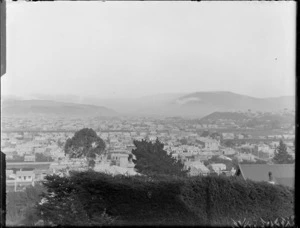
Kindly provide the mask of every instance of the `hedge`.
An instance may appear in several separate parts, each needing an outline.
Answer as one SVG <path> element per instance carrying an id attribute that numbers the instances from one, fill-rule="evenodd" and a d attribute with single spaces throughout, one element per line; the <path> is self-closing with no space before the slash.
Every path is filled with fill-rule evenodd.
<path id="1" fill-rule="evenodd" d="M 82 201 L 84 209 L 90 214 L 105 210 L 108 215 L 116 219 L 116 225 L 184 225 L 217 226 L 232 225 L 232 219 L 239 220 L 246 218 L 250 221 L 254 221 L 262 218 L 266 220 L 281 217 L 285 217 L 293 215 L 294 202 L 294 191 L 288 187 L 273 185 L 262 182 L 244 181 L 237 177 L 214 176 L 179 178 L 162 176 L 151 179 L 144 176 L 129 177 L 121 176 L 112 176 L 105 174 L 90 171 L 88 172 L 75 173 L 68 177 L 68 186 L 73 186 L 74 191 Z"/>

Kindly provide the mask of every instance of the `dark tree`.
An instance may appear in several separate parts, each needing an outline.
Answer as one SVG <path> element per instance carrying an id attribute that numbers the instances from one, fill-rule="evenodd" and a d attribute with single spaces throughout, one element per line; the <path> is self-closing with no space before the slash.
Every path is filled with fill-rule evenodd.
<path id="1" fill-rule="evenodd" d="M 134 154 L 136 158 L 134 161 L 137 172 L 147 175 L 159 175 L 182 176 L 186 176 L 189 171 L 184 169 L 184 164 L 180 161 L 174 158 L 163 149 L 164 145 L 158 139 L 153 143 L 145 140 L 139 141 L 133 141 L 136 148 L 132 150 L 132 154 Z"/>
<path id="2" fill-rule="evenodd" d="M 45 155 L 41 153 L 37 153 L 35 154 L 36 162 L 50 162 L 54 161 L 51 156 L 45 156 Z"/>
<path id="3" fill-rule="evenodd" d="M 185 138 L 183 138 L 178 141 L 183 145 L 187 145 L 188 143 L 187 139 Z"/>
<path id="4" fill-rule="evenodd" d="M 290 164 L 294 163 L 294 160 L 291 155 L 287 153 L 287 146 L 282 142 L 284 141 L 280 140 L 280 144 L 279 145 L 276 149 L 274 159 L 273 157 L 273 162 L 277 164 Z"/>
<path id="5" fill-rule="evenodd" d="M 234 147 L 235 145 L 233 141 L 234 140 L 227 140 L 223 141 L 223 144 L 228 147 Z"/>
<path id="6" fill-rule="evenodd" d="M 79 158 L 86 157 L 88 162 L 88 167 L 93 168 L 95 163 L 94 158 L 95 160 L 97 153 L 98 155 L 103 153 L 105 149 L 105 143 L 96 133 L 93 129 L 85 128 L 81 130 L 76 132 L 74 136 L 66 141 L 64 149 L 65 153 L 66 154 L 67 154 L 72 158 Z"/>
<path id="7" fill-rule="evenodd" d="M 221 139 L 221 135 L 217 132 L 213 132 L 210 136 L 211 138 L 216 139 Z"/>
<path id="8" fill-rule="evenodd" d="M 209 131 L 203 131 L 203 134 L 202 132 L 201 137 L 205 137 L 209 136 L 210 132 L 209 134 Z"/>
<path id="9" fill-rule="evenodd" d="M 44 194 L 43 202 L 37 206 L 38 216 L 43 220 L 45 225 L 75 226 L 97 226 L 110 225 L 114 220 L 106 214 L 105 211 L 101 211 L 98 207 L 98 211 L 91 208 L 91 203 L 96 200 L 83 189 L 80 188 L 77 181 L 68 177 L 60 177 L 56 175 L 51 176 L 47 176 L 46 180 L 43 184 L 47 189 L 47 194 Z M 85 180 L 80 180 L 81 183 Z"/>
<path id="10" fill-rule="evenodd" d="M 64 145 L 64 143 L 59 139 L 57 142 L 58 147 L 63 147 Z"/>
<path id="11" fill-rule="evenodd" d="M 204 160 L 203 163 L 206 167 L 207 166 L 211 163 L 207 160 Z"/>

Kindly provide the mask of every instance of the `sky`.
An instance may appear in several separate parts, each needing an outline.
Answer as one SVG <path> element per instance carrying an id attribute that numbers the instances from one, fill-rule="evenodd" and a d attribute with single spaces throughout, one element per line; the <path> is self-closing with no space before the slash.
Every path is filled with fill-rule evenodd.
<path id="1" fill-rule="evenodd" d="M 104 98 L 129 98 L 164 93 L 190 93 L 200 91 L 229 91 L 256 97 L 271 97 L 295 95 L 295 59 L 296 3 L 291 1 L 233 2 L 178 2 L 174 1 L 166 2 L 81 2 L 64 1 L 60 2 L 7 2 L 7 73 L 1 79 L 1 95 L 30 96 L 34 94 L 92 96 Z"/>

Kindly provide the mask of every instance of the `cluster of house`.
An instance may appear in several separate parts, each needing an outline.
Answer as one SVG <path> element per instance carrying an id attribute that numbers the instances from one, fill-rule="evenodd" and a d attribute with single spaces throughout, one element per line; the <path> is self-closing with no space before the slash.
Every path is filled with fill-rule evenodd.
<path id="1" fill-rule="evenodd" d="M 151 122 L 146 122 L 143 124 L 151 127 L 150 131 L 143 130 L 139 132 L 132 131 L 126 132 L 96 132 L 106 142 L 107 154 L 96 159 L 95 171 L 117 174 L 136 175 L 133 162 L 130 158 L 131 151 L 134 147 L 133 140 L 138 140 L 147 139 L 154 142 L 157 138 L 165 144 L 164 149 L 175 158 L 180 160 L 184 163 L 186 168 L 190 168 L 190 175 L 206 175 L 212 171 L 219 174 L 224 173 L 231 176 L 235 170 L 228 170 L 225 164 L 221 163 L 205 166 L 203 162 L 210 159 L 214 156 L 230 160 L 234 156 L 240 161 L 246 160 L 255 161 L 258 159 L 270 160 L 274 155 L 275 148 L 278 146 L 279 141 L 273 141 L 261 143 L 247 143 L 240 146 L 229 147 L 221 146 L 219 138 L 201 137 L 198 133 L 192 132 L 183 132 L 178 130 L 164 131 L 155 130 L 156 125 Z M 25 132 L 19 133 L 18 132 L 9 134 L 3 133 L 1 138 L 2 144 L 2 150 L 6 155 L 6 161 L 13 161 L 15 156 L 23 157 L 22 163 L 26 163 L 23 168 L 8 172 L 7 180 L 9 184 L 13 189 L 17 189 L 19 183 L 23 186 L 42 180 L 46 175 L 55 173 L 63 175 L 71 170 L 83 170 L 87 169 L 87 162 L 83 159 L 69 159 L 65 154 L 63 148 L 64 142 L 69 138 L 73 136 L 75 132 L 55 132 L 43 133 Z M 288 152 L 295 157 L 295 150 L 293 142 L 286 141 Z M 32 163 L 36 166 L 39 162 L 44 164 L 45 167 L 28 170 L 23 169 Z M 51 158 L 55 161 L 37 161 L 37 154 L 42 154 L 47 157 Z M 223 133 L 223 138 L 229 137 L 236 136 L 231 133 Z M 179 139 L 186 139 L 187 143 L 182 143 Z M 159 127 L 163 128 L 163 125 Z"/>
<path id="2" fill-rule="evenodd" d="M 272 183 L 280 184 L 292 187 L 294 186 L 294 165 L 287 165 L 251 164 L 245 165 L 240 164 L 237 171 L 235 168 L 228 169 L 224 163 L 212 163 L 206 166 L 202 161 L 190 160 L 184 162 L 185 167 L 190 169 L 189 175 L 194 176 L 201 175 L 205 176 L 212 173 L 219 175 L 224 175 L 228 176 L 237 175 L 247 179 L 258 181 L 272 181 Z M 6 172 L 6 181 L 7 191 L 21 191 L 30 185 L 34 186 L 36 182 L 44 180 L 45 176 L 55 174 L 62 176 L 66 176 L 70 174 L 70 171 L 84 171 L 88 169 L 86 159 L 70 159 L 66 158 L 64 161 L 49 163 L 45 162 L 37 163 L 32 162 L 28 163 L 8 164 Z M 94 171 L 115 175 L 139 175 L 135 169 L 135 165 L 132 160 L 134 157 L 128 150 L 114 150 L 106 155 L 98 156 L 95 163 Z M 220 155 L 220 159 L 231 159 L 224 155 Z M 273 174 L 272 179 L 270 179 L 270 172 Z"/>
<path id="3" fill-rule="evenodd" d="M 248 152 L 245 154 L 251 154 L 253 158 L 256 157 L 260 159 L 267 160 L 269 160 L 273 158 L 275 154 L 276 150 L 276 149 L 279 145 L 279 141 L 270 141 L 272 142 L 264 143 L 252 144 L 248 143 L 244 144 L 235 148 L 239 150 L 239 151 L 246 152 Z M 293 142 L 286 141 L 284 142 L 287 147 L 287 151 L 294 159 L 295 157 L 295 147 Z M 248 159 L 251 160 L 253 159 Z"/>
<path id="4" fill-rule="evenodd" d="M 14 157 L 18 156 L 19 157 L 23 157 L 25 161 L 30 161 L 34 162 L 36 157 L 35 154 L 42 154 L 47 157 L 56 158 L 63 156 L 62 148 L 56 143 L 61 139 L 67 137 L 67 133 L 57 133 L 47 134 L 42 136 L 33 134 L 28 132 L 24 132 L 23 134 L 18 133 L 6 134 L 4 132 L 1 138 L 2 144 L 2 150 L 6 155 L 6 160 L 14 160 Z"/>
<path id="5" fill-rule="evenodd" d="M 54 162 L 27 162 L 7 163 L 6 173 L 6 177 L 7 191 L 19 191 L 30 185 L 34 186 L 35 182 L 38 182 L 44 180 L 45 176 L 55 174 L 62 176 L 70 174 L 70 171 L 83 171 L 88 169 L 87 160 L 84 158 L 70 158 L 66 155 L 64 159 L 58 160 Z M 103 172 L 114 175 L 122 174 L 123 175 L 136 175 L 138 174 L 133 167 L 135 166 L 132 160 L 133 156 L 129 156 L 131 153 L 127 150 L 110 150 L 107 154 L 99 156 L 95 159 L 94 171 Z"/>

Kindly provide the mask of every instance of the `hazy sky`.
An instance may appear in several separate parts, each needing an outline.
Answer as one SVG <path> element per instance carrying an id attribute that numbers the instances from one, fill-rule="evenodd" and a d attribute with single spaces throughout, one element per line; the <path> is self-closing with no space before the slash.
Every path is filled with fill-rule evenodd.
<path id="1" fill-rule="evenodd" d="M 12 94 L 25 97 L 30 94 L 55 94 L 94 95 L 105 98 L 114 97 L 132 97 L 163 93 L 168 93 L 225 90 L 257 97 L 264 97 L 294 95 L 295 73 L 295 24 L 296 2 L 291 2 L 145 2 L 8 2 L 7 7 L 7 74 L 1 78 L 2 95 Z"/>

